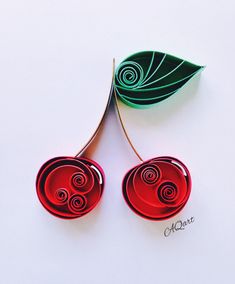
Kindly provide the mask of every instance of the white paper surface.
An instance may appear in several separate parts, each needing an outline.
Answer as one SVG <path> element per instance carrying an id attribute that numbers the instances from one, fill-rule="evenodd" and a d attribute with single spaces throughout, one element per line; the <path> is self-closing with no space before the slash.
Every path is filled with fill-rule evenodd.
<path id="1" fill-rule="evenodd" d="M 98 283 L 144 283 L 233 283 L 235 216 L 234 146 L 235 142 L 234 83 L 235 48 L 234 31 L 235 5 L 233 1 L 116 1 L 12 1 L 0 1 L 0 140 L 1 144 L 0 183 L 1 192 L 0 205 L 1 226 L 0 245 L 1 284 L 71 283 Z M 127 170 L 138 162 L 123 136 L 112 105 L 105 126 L 92 158 L 101 164 L 106 174 L 106 184 L 103 197 L 97 208 L 83 218 L 70 221 L 57 219 L 46 212 L 37 199 L 35 188 L 35 178 L 40 165 L 53 156 L 74 155 L 85 144 L 96 127 L 103 112 L 109 92 L 112 73 L 112 57 L 116 58 L 117 64 L 129 54 L 142 50 L 158 50 L 178 56 L 194 63 L 207 66 L 199 78 L 194 79 L 178 93 L 155 107 L 145 110 L 136 110 L 122 104 L 121 109 L 126 126 L 136 147 L 145 159 L 169 154 L 180 159 L 189 167 L 193 181 L 192 193 L 189 202 L 182 212 L 173 219 L 162 222 L 150 222 L 137 217 L 126 205 L 121 192 L 121 181 Z M 192 217 L 196 218 L 193 223 L 166 238 L 163 234 L 166 227 L 179 220 L 183 221 Z"/>

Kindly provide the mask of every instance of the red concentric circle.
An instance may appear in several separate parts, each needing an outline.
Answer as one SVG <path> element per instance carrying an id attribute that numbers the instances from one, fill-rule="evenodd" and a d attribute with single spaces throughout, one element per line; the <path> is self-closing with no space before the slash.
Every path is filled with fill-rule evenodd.
<path id="1" fill-rule="evenodd" d="M 88 159 L 75 157 L 57 157 L 59 158 L 54 158 L 46 162 L 41 168 L 38 173 L 36 183 L 37 194 L 40 201 L 47 210 L 54 215 L 63 218 L 68 219 L 80 217 L 91 211 L 96 206 L 100 199 L 104 188 L 104 175 L 103 171 L 99 165 L 93 161 Z"/>
<path id="2" fill-rule="evenodd" d="M 183 163 L 176 159 L 171 157 L 159 157 L 147 161 L 135 167 L 128 171 L 123 180 L 123 195 L 129 207 L 136 213 L 142 217 L 153 220 L 162 220 L 170 218 L 180 212 L 187 202 L 191 191 L 191 179 L 189 171 Z"/>

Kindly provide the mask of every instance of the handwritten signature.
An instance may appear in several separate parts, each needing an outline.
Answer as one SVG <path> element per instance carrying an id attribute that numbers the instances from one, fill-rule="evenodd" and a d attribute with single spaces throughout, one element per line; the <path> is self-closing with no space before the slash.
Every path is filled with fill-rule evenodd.
<path id="1" fill-rule="evenodd" d="M 176 232 L 180 230 L 184 230 L 186 226 L 194 222 L 196 218 L 192 217 L 191 218 L 184 221 L 179 220 L 173 223 L 172 223 L 171 227 L 167 227 L 164 231 L 164 236 L 167 237 L 172 233 Z"/>

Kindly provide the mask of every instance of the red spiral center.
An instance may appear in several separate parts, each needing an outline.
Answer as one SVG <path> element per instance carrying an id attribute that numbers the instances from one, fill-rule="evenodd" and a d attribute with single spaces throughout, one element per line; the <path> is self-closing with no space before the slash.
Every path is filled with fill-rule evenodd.
<path id="1" fill-rule="evenodd" d="M 73 196 L 69 199 L 68 204 L 69 208 L 72 212 L 77 213 L 81 211 L 86 207 L 87 201 L 85 197 L 81 195 L 77 194 Z"/>
<path id="2" fill-rule="evenodd" d="M 158 180 L 159 176 L 159 171 L 155 168 L 151 166 L 149 166 L 144 169 L 143 170 L 141 173 L 141 177 L 144 182 L 148 184 L 152 184 L 156 182 Z"/>
<path id="3" fill-rule="evenodd" d="M 55 197 L 56 201 L 60 202 L 58 203 L 63 203 L 67 201 L 68 197 L 68 192 L 67 190 L 63 188 L 60 188 L 56 190 L 55 193 Z"/>
<path id="4" fill-rule="evenodd" d="M 87 183 L 87 176 L 83 173 L 82 172 L 74 174 L 72 178 L 72 182 L 75 187 L 79 188 L 83 186 Z"/>
<path id="5" fill-rule="evenodd" d="M 158 190 L 158 195 L 159 199 L 162 203 L 169 204 L 174 203 L 178 195 L 178 191 L 176 186 L 175 184 L 170 182 L 166 182 L 161 185 Z"/>

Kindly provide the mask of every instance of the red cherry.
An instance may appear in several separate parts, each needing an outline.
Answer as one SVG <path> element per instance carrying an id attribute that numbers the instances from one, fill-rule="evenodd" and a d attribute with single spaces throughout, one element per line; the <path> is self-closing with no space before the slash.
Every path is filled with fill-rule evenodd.
<path id="1" fill-rule="evenodd" d="M 162 220 L 170 218 L 180 212 L 187 202 L 191 191 L 191 179 L 190 174 L 186 166 L 180 161 L 171 157 L 158 157 L 144 162 L 128 171 L 123 180 L 123 195 L 129 207 L 136 213 L 142 217 L 153 220 Z"/>
<path id="2" fill-rule="evenodd" d="M 40 201 L 47 210 L 54 215 L 66 219 L 70 219 L 80 217 L 88 213 L 96 206 L 100 199 L 104 188 L 104 174 L 102 168 L 95 162 L 86 158 L 74 157 L 57 157 L 48 161 L 42 166 L 37 175 L 36 184 L 37 194 Z"/>

